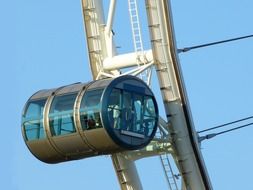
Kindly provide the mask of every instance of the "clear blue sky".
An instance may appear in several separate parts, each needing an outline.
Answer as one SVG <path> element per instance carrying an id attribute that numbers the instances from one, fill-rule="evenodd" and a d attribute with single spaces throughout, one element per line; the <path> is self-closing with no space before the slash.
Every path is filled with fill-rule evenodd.
<path id="1" fill-rule="evenodd" d="M 89 68 L 80 0 L 73 1 L 47 0 L 41 1 L 29 0 L 0 2 L 0 52 L 1 106 L 0 110 L 2 120 L 0 138 L 1 145 L 0 168 L 0 189 L 20 190 L 69 189 L 95 189 L 115 190 L 119 188 L 111 161 L 108 156 L 98 157 L 54 165 L 47 165 L 34 158 L 24 144 L 21 133 L 21 112 L 26 101 L 34 92 L 42 89 L 56 87 L 80 81 L 84 82 L 92 80 Z M 253 115 L 253 92 L 252 88 L 253 74 L 253 39 L 249 39 L 194 51 L 180 55 L 181 62 L 194 120 L 197 130 L 203 129 L 234 120 Z M 175 27 L 178 47 L 190 46 L 244 35 L 253 34 L 252 15 L 253 4 L 252 0 L 226 0 L 192 1 L 172 0 Z M 253 163 L 253 155 L 252 151 L 253 143 L 253 127 L 244 129 L 217 137 L 202 144 L 202 150 L 214 189 L 221 190 L 253 189 L 252 179 Z M 166 185 L 158 158 L 149 158 L 137 161 L 140 176 L 145 190 L 166 189 Z M 115 22 L 116 44 L 121 47 L 120 52 L 128 52 L 132 49 L 130 30 L 126 16 L 122 12 L 127 12 L 126 1 L 120 1 L 116 9 L 119 9 Z M 143 36 L 147 38 L 147 29 L 143 29 Z M 145 47 L 149 49 L 149 41 L 145 40 Z M 142 15 L 146 13 L 142 6 L 140 10 Z M 162 110 L 163 105 L 159 105 Z"/>

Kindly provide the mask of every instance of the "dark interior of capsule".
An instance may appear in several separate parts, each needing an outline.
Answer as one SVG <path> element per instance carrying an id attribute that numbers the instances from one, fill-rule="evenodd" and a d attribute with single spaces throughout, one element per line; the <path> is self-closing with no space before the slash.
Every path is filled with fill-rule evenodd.
<path id="1" fill-rule="evenodd" d="M 120 134 L 132 136 L 139 138 L 142 138 L 150 136 L 154 129 L 157 116 L 155 112 L 155 108 L 154 103 L 152 97 L 143 95 L 144 94 L 139 94 L 135 92 L 114 88 L 111 93 L 109 100 L 108 107 L 108 117 L 112 128 L 116 130 L 120 130 Z"/>
<path id="2" fill-rule="evenodd" d="M 98 89 L 96 90 L 91 90 L 86 92 L 82 100 L 80 108 L 80 115 L 81 125 L 83 130 L 88 130 L 98 128 L 102 128 L 101 117 L 100 119 L 101 103 L 101 97 L 103 90 L 104 89 Z"/>

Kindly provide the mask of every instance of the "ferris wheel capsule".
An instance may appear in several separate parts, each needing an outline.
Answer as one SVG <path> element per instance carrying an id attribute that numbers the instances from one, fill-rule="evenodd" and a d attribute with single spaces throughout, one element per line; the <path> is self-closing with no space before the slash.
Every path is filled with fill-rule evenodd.
<path id="1" fill-rule="evenodd" d="M 38 91 L 28 100 L 24 108 L 22 116 L 22 131 L 25 143 L 33 155 L 43 162 L 50 163 L 56 163 L 90 157 L 100 155 L 116 153 L 122 151 L 139 149 L 145 147 L 153 138 L 157 128 L 159 115 L 156 100 L 151 90 L 143 81 L 136 77 L 130 76 L 121 76 L 114 79 L 103 79 L 84 84 L 78 83 L 53 89 Z"/>

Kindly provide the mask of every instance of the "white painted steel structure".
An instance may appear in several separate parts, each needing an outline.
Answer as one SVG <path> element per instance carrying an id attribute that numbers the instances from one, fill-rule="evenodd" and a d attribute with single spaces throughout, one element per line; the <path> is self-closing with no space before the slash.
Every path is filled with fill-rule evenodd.
<path id="1" fill-rule="evenodd" d="M 123 55 L 117 55 L 113 39 L 112 27 L 114 14 L 116 6 L 116 0 L 111 0 L 109 8 L 107 21 L 105 21 L 102 0 L 82 0 L 82 4 L 90 64 L 91 71 L 94 79 L 109 77 L 115 77 L 126 74 L 138 75 L 147 69 L 153 66 L 155 67 L 167 116 L 167 122 L 160 118 L 159 129 L 162 135 L 156 138 L 145 148 L 141 150 L 121 153 L 112 155 L 112 159 L 119 183 L 122 190 L 141 190 L 142 186 L 135 166 L 134 161 L 138 159 L 150 156 L 168 154 L 172 155 L 182 178 L 182 190 L 211 190 L 212 188 L 208 174 L 201 153 L 189 106 L 180 67 L 175 40 L 170 4 L 169 0 L 146 0 L 146 8 L 152 49 L 138 54 L 135 52 Z M 122 68 L 129 68 L 128 72 L 122 73 Z"/>

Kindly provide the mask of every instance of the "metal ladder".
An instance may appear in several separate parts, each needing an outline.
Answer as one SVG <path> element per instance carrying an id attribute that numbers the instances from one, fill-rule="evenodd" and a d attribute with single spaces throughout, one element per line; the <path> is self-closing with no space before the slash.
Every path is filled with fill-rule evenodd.
<path id="1" fill-rule="evenodd" d="M 177 184 L 176 180 L 177 176 L 178 175 L 175 175 L 171 166 L 168 153 L 163 153 L 165 154 L 159 155 L 160 159 L 164 172 L 165 176 L 169 189 L 170 190 L 179 190 Z M 162 131 L 161 131 L 160 127 L 158 127 L 155 137 L 158 138 L 162 139 L 163 137 Z"/>
<path id="2" fill-rule="evenodd" d="M 176 182 L 175 176 L 174 174 L 170 163 L 169 158 L 167 153 L 166 153 L 162 155 L 160 155 L 160 158 L 164 171 L 168 184 L 170 190 L 179 190 Z"/>
<path id="3" fill-rule="evenodd" d="M 138 10 L 137 4 L 136 0 L 128 0 L 128 4 L 130 17 L 131 26 L 133 39 L 134 47 L 134 48 L 138 58 L 141 54 L 143 54 L 143 47 L 141 31 L 140 26 Z M 152 72 L 151 74 L 151 69 L 147 69 L 142 73 L 139 74 L 140 78 L 144 81 L 149 85 L 150 83 L 150 79 Z M 137 57 L 137 65 L 138 64 L 139 66 L 140 61 Z"/>
<path id="4" fill-rule="evenodd" d="M 133 38 L 134 44 L 135 52 L 142 52 L 143 50 L 143 46 L 141 33 L 139 20 L 138 9 L 136 0 L 128 0 L 129 11 L 131 24 Z"/>

